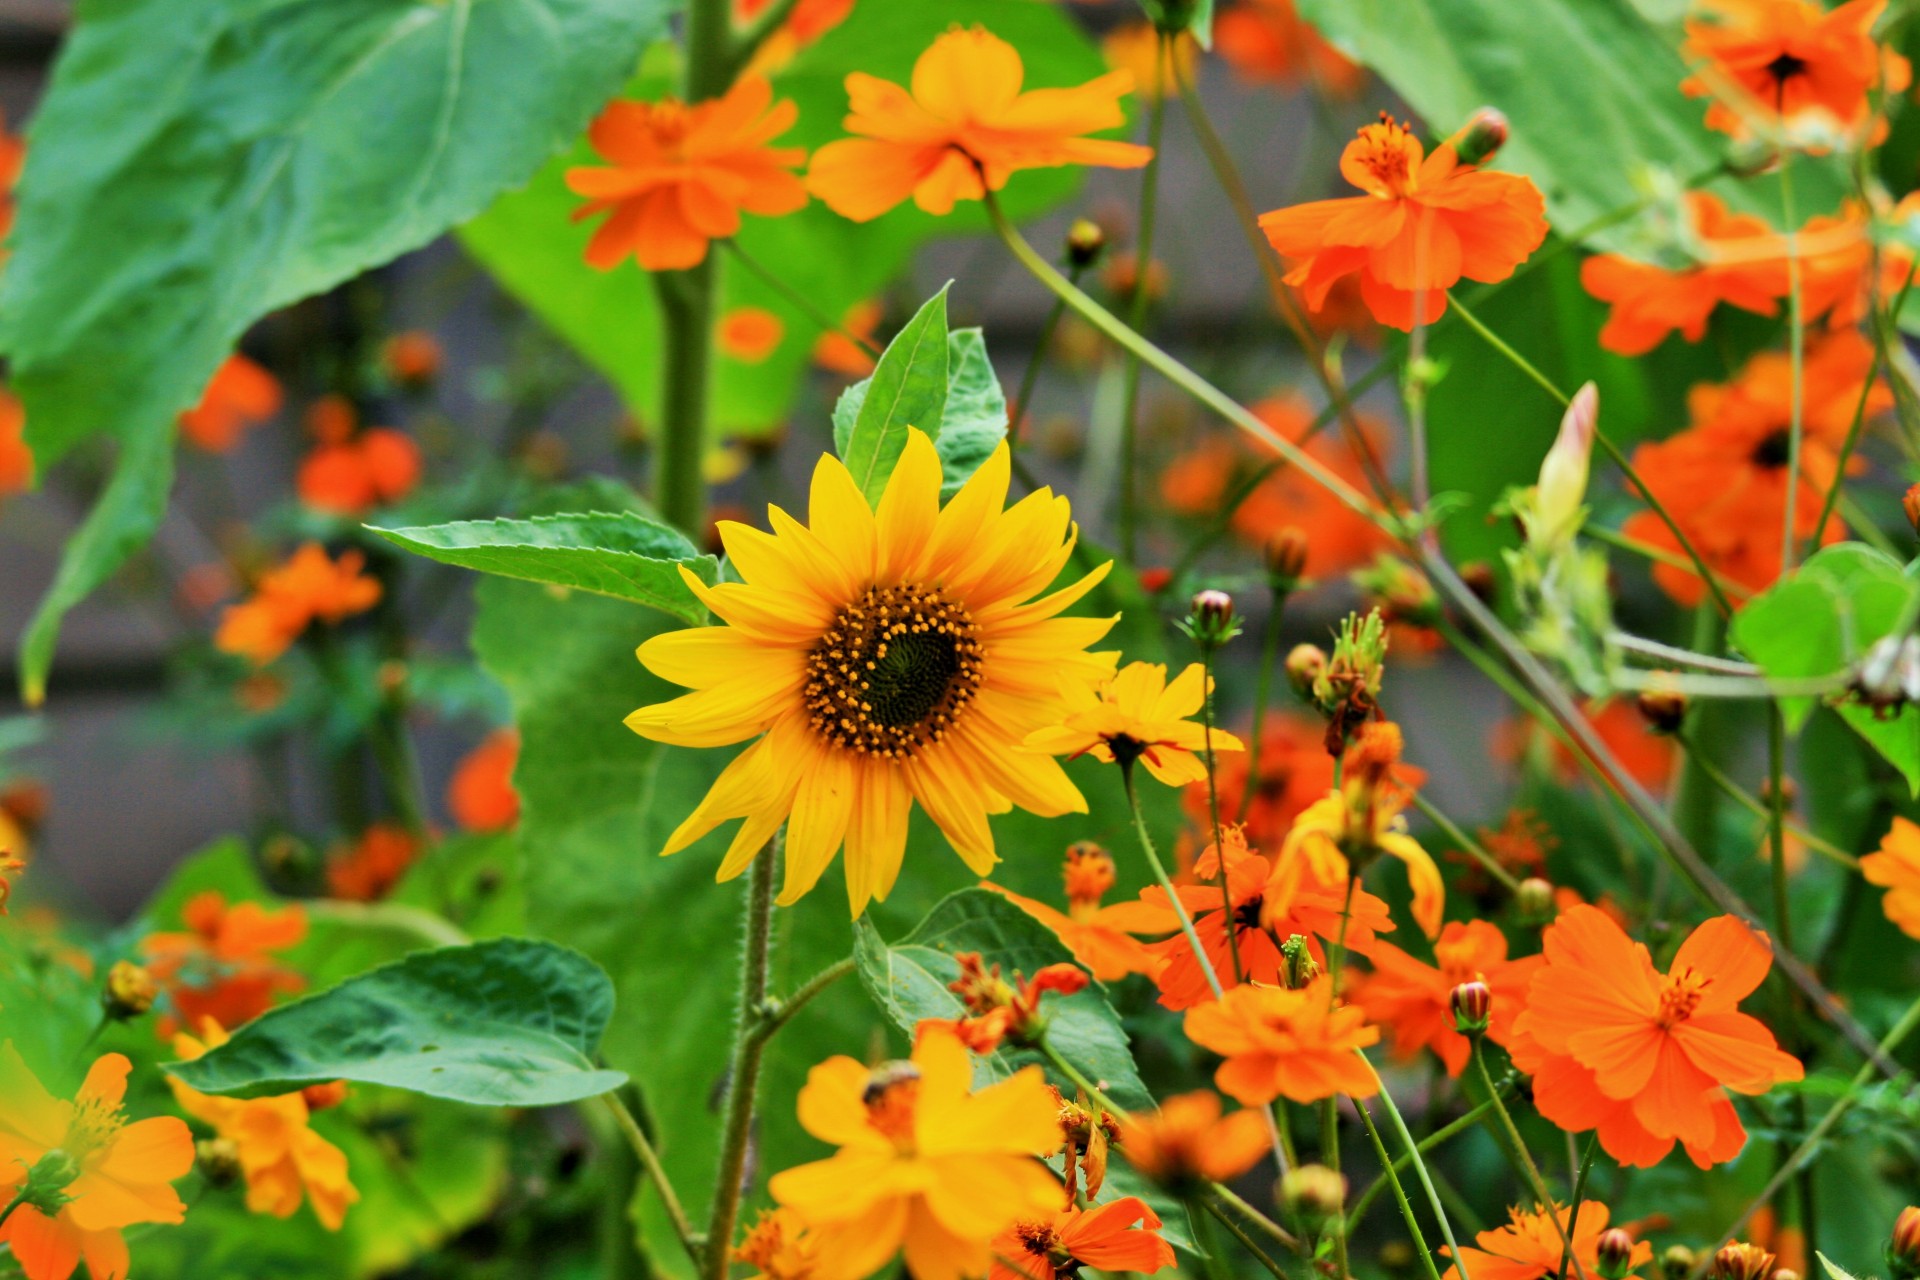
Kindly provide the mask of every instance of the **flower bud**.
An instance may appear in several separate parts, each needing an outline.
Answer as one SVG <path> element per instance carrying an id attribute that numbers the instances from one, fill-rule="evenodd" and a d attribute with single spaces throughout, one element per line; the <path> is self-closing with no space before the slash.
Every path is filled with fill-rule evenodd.
<path id="1" fill-rule="evenodd" d="M 1709 1280 L 1766 1280 L 1774 1271 L 1776 1258 L 1774 1254 L 1752 1244 L 1736 1242 L 1726 1245 L 1716 1253 L 1708 1271 Z"/>
<path id="2" fill-rule="evenodd" d="M 65 1193 L 82 1172 L 80 1161 L 64 1150 L 56 1147 L 48 1150 L 28 1169 L 26 1180 L 16 1194 L 21 1203 L 33 1206 L 45 1215 L 52 1216 L 73 1198 Z"/>
<path id="3" fill-rule="evenodd" d="M 1319 1164 L 1308 1164 L 1290 1169 L 1280 1182 L 1277 1195 L 1282 1214 L 1307 1236 L 1317 1236 L 1343 1213 L 1347 1191 L 1347 1180 L 1338 1172 Z"/>
<path id="4" fill-rule="evenodd" d="M 1547 549 L 1571 539 L 1580 523 L 1588 477 L 1591 448 L 1597 428 L 1598 394 L 1596 385 L 1590 381 L 1577 390 L 1563 415 L 1558 435 L 1541 466 L 1527 531 L 1529 542 L 1538 549 Z"/>
<path id="5" fill-rule="evenodd" d="M 241 1178 L 243 1169 L 239 1148 L 233 1140 L 221 1137 L 198 1140 L 195 1145 L 196 1163 L 202 1175 L 210 1186 L 220 1189 L 232 1185 Z"/>
<path id="6" fill-rule="evenodd" d="M 1651 688 L 1639 692 L 1636 699 L 1636 707 L 1650 728 L 1661 735 L 1670 735 L 1678 732 L 1682 726 L 1688 710 L 1688 700 L 1685 694 L 1675 689 Z"/>
<path id="7" fill-rule="evenodd" d="M 1460 164 L 1477 165 L 1490 160 L 1509 138 L 1510 130 L 1507 118 L 1499 111 L 1490 107 L 1482 107 L 1473 114 L 1465 125 L 1450 139 Z"/>
<path id="8" fill-rule="evenodd" d="M 1283 985 L 1290 990 L 1304 989 L 1323 971 L 1312 955 L 1305 937 L 1293 933 L 1280 947 L 1282 959 L 1281 974 Z"/>
<path id="9" fill-rule="evenodd" d="M 1920 484 L 1916 484 L 1909 487 L 1902 498 L 1902 506 L 1905 514 L 1916 533 L 1920 533 Z"/>
<path id="10" fill-rule="evenodd" d="M 1100 256 L 1105 246 L 1106 238 L 1105 233 L 1099 223 L 1083 218 L 1075 221 L 1069 228 L 1066 239 L 1067 258 L 1071 266 L 1083 269 L 1093 264 Z"/>
<path id="11" fill-rule="evenodd" d="M 1277 594 L 1289 594 L 1299 586 L 1304 573 L 1310 548 L 1309 536 L 1298 526 L 1289 525 L 1283 527 L 1270 538 L 1265 549 L 1265 563 L 1271 588 Z"/>
<path id="12" fill-rule="evenodd" d="M 147 969 L 130 961 L 120 960 L 110 967 L 102 992 L 102 1005 L 109 1019 L 124 1021 L 143 1015 L 151 1009 L 158 995 L 157 985 Z"/>
<path id="13" fill-rule="evenodd" d="M 1208 589 L 1196 593 L 1191 602 L 1188 616 L 1181 623 L 1181 628 L 1203 650 L 1218 649 L 1239 634 L 1240 628 L 1231 596 L 1222 590 Z"/>
<path id="14" fill-rule="evenodd" d="M 1450 993 L 1449 1004 L 1454 1028 L 1461 1034 L 1474 1038 L 1483 1035 L 1490 1023 L 1493 997 L 1489 986 L 1484 981 L 1474 980 L 1456 985 Z"/>
<path id="15" fill-rule="evenodd" d="M 1631 1236 L 1623 1229 L 1616 1227 L 1603 1231 L 1596 1244 L 1596 1260 L 1598 1273 L 1605 1280 L 1624 1280 L 1631 1268 L 1634 1242 Z"/>
<path id="16" fill-rule="evenodd" d="M 1520 915 L 1528 922 L 1545 923 L 1557 916 L 1554 886 L 1541 877 L 1530 877 L 1520 882 L 1515 894 L 1515 903 Z"/>
<path id="17" fill-rule="evenodd" d="M 1920 1277 L 1920 1207 L 1910 1205 L 1901 1210 L 1897 1217 L 1886 1251 L 1886 1261 L 1894 1280 L 1915 1280 Z"/>
<path id="18" fill-rule="evenodd" d="M 339 1105 L 345 1100 L 349 1093 L 349 1087 L 346 1081 L 332 1081 L 319 1084 L 307 1086 L 301 1090 L 301 1095 L 310 1112 L 323 1111 Z"/>
<path id="19" fill-rule="evenodd" d="M 1672 1245 L 1664 1252 L 1660 1261 L 1661 1273 L 1669 1280 L 1683 1280 L 1692 1272 L 1697 1260 L 1693 1251 L 1681 1245 Z"/>
<path id="20" fill-rule="evenodd" d="M 1290 685 L 1300 697 L 1310 702 L 1314 700 L 1314 687 L 1328 666 L 1328 657 L 1324 650 L 1312 644 L 1302 643 L 1290 650 L 1284 662 L 1285 671 Z"/>

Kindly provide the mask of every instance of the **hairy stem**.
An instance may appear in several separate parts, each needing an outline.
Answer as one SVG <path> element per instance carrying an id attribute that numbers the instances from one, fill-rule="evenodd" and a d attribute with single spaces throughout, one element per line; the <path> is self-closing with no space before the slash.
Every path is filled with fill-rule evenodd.
<path id="1" fill-rule="evenodd" d="M 778 838 L 755 857 L 750 875 L 737 1026 L 729 1076 L 718 1178 L 705 1241 L 706 1252 L 702 1274 L 705 1280 L 726 1280 L 751 1137 L 759 1071 L 766 1037 L 757 1033 L 766 1002 L 772 937 L 773 889 L 780 842 Z"/>

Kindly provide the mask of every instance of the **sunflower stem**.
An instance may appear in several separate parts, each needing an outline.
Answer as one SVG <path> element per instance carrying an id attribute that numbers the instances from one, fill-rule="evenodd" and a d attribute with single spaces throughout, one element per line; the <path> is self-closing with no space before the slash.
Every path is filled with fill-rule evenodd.
<path id="1" fill-rule="evenodd" d="M 1440 1280 L 1440 1274 L 1410 1202 L 1407 1197 L 1381 1136 L 1363 1100 L 1355 1097 L 1353 1103 L 1384 1170 L 1384 1176 L 1390 1187 L 1430 1280 Z M 1465 1275 L 1464 1262 L 1455 1250 L 1454 1259 Z"/>
<path id="2" fill-rule="evenodd" d="M 1161 862 L 1147 828 L 1134 783 L 1132 762 L 1123 760 L 1121 767 L 1123 783 L 1137 837 L 1156 881 L 1165 893 L 1181 927 L 1182 932 L 1206 979 L 1215 999 L 1223 998 L 1224 990 L 1176 888 Z"/>
<path id="3" fill-rule="evenodd" d="M 712 356 L 712 318 L 716 288 L 715 263 L 711 254 L 699 264 L 683 271 L 655 273 L 655 281 L 662 312 L 665 375 L 654 463 L 654 501 L 662 518 L 698 542 L 702 537 L 705 514 L 704 454 Z"/>
<path id="4" fill-rule="evenodd" d="M 766 1036 L 755 1034 L 766 1002 L 772 937 L 773 887 L 781 842 L 778 836 L 753 859 L 748 895 L 739 1007 L 729 1077 L 718 1176 L 705 1242 L 703 1280 L 726 1280 L 738 1210 L 743 1191 L 759 1072 Z"/>
<path id="5" fill-rule="evenodd" d="M 1169 36 L 1163 31 L 1156 31 L 1154 90 L 1149 106 L 1147 146 L 1152 150 L 1143 171 L 1139 207 L 1138 233 L 1134 250 L 1135 271 L 1127 326 L 1136 333 L 1143 332 L 1150 298 L 1150 274 L 1156 217 L 1160 153 L 1164 129 L 1167 64 L 1170 57 Z M 1128 565 L 1138 564 L 1138 510 L 1137 503 L 1138 405 L 1142 366 L 1139 353 L 1128 348 L 1124 362 L 1121 420 L 1121 489 L 1117 508 L 1121 550 Z"/>

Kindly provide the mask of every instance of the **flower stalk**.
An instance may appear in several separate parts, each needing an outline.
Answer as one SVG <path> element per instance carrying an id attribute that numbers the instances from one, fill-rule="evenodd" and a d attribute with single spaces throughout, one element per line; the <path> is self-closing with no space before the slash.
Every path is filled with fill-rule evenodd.
<path id="1" fill-rule="evenodd" d="M 771 949 L 774 881 L 781 840 L 777 837 L 754 858 L 750 874 L 737 1027 L 730 1069 L 717 1183 L 704 1246 L 703 1280 L 726 1280 L 745 1175 L 760 1068 L 767 1035 L 758 1034 L 758 1022 L 766 1002 Z"/>

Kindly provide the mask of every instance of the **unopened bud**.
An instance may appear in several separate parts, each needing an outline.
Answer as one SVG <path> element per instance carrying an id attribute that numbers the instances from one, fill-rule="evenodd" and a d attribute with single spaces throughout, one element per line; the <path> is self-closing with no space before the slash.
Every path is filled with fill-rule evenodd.
<path id="1" fill-rule="evenodd" d="M 1517 910 L 1524 920 L 1534 923 L 1545 923 L 1557 915 L 1554 886 L 1541 877 L 1530 877 L 1521 881 L 1515 893 L 1515 902 Z"/>
<path id="2" fill-rule="evenodd" d="M 1222 590 L 1208 589 L 1197 593 L 1192 599 L 1188 616 L 1181 623 L 1181 628 L 1204 650 L 1218 649 L 1239 634 L 1240 628 L 1231 596 Z"/>
<path id="3" fill-rule="evenodd" d="M 1485 1032 L 1490 1023 L 1493 999 L 1490 987 L 1483 981 L 1475 980 L 1456 985 L 1450 993 L 1449 1004 L 1455 1031 L 1470 1037 L 1478 1037 Z"/>
<path id="4" fill-rule="evenodd" d="M 210 1187 L 222 1188 L 235 1184 L 244 1173 L 238 1144 L 223 1136 L 199 1140 L 195 1145 L 196 1164 Z"/>
<path id="5" fill-rule="evenodd" d="M 1265 562 L 1270 584 L 1276 594 L 1288 594 L 1297 588 L 1304 573 L 1310 548 L 1308 533 L 1297 526 L 1288 525 L 1276 532 L 1265 547 Z"/>
<path id="6" fill-rule="evenodd" d="M 1669 1280 L 1682 1280 L 1692 1272 L 1697 1260 L 1693 1251 L 1681 1245 L 1672 1245 L 1664 1252 L 1660 1261 L 1661 1273 Z"/>
<path id="7" fill-rule="evenodd" d="M 1726 1245 L 1715 1254 L 1708 1272 L 1709 1280 L 1765 1280 L 1773 1274 L 1776 1261 L 1775 1255 L 1755 1245 L 1737 1242 Z"/>
<path id="8" fill-rule="evenodd" d="M 1278 1201 L 1284 1216 L 1305 1235 L 1318 1236 L 1344 1212 L 1347 1189 L 1346 1179 L 1338 1172 L 1318 1163 L 1290 1168 L 1279 1184 Z"/>
<path id="9" fill-rule="evenodd" d="M 1634 1245 L 1632 1237 L 1623 1229 L 1616 1227 L 1603 1231 L 1596 1244 L 1596 1259 L 1597 1269 L 1603 1280 L 1624 1280 L 1631 1268 Z"/>
<path id="10" fill-rule="evenodd" d="M 1323 649 L 1308 643 L 1303 643 L 1294 647 L 1287 655 L 1284 666 L 1289 683 L 1298 696 L 1310 702 L 1314 700 L 1314 686 L 1327 669 L 1329 658 Z"/>
<path id="11" fill-rule="evenodd" d="M 48 1150 L 29 1168 L 25 1182 L 16 1193 L 20 1203 L 32 1206 L 50 1218 L 72 1199 L 65 1192 L 78 1178 L 82 1170 L 79 1161 L 63 1149 L 57 1147 Z"/>
<path id="12" fill-rule="evenodd" d="M 1471 165 L 1481 164 L 1490 159 L 1508 140 L 1510 133 L 1509 123 L 1503 113 L 1489 106 L 1478 109 L 1452 140 L 1459 163 Z"/>
<path id="13" fill-rule="evenodd" d="M 1907 1206 L 1898 1214 L 1886 1251 L 1886 1259 L 1894 1280 L 1913 1280 L 1920 1275 L 1920 1206 Z"/>
<path id="14" fill-rule="evenodd" d="M 141 1016 L 150 1010 L 158 995 L 157 985 L 147 969 L 130 961 L 120 960 L 110 967 L 102 992 L 102 1006 L 110 1019 L 122 1021 Z"/>
<path id="15" fill-rule="evenodd" d="M 1676 689 L 1650 688 L 1640 692 L 1636 699 L 1636 706 L 1641 716 L 1656 733 L 1670 735 L 1678 732 L 1683 725 L 1689 706 L 1686 695 Z"/>
<path id="16" fill-rule="evenodd" d="M 333 1081 L 314 1085 L 307 1086 L 301 1090 L 301 1095 L 310 1112 L 323 1111 L 339 1105 L 345 1100 L 349 1093 L 349 1087 L 346 1081 Z"/>
<path id="17" fill-rule="evenodd" d="M 1284 986 L 1292 990 L 1302 989 L 1311 984 L 1323 971 L 1312 955 L 1306 938 L 1298 934 L 1292 934 L 1281 946 L 1281 975 Z"/>
<path id="18" fill-rule="evenodd" d="M 1598 392 L 1595 383 L 1587 382 L 1575 394 L 1564 412 L 1557 437 L 1541 466 L 1527 529 L 1529 543 L 1539 549 L 1547 549 L 1571 539 L 1579 526 L 1588 480 L 1590 455 L 1598 418 Z"/>
<path id="19" fill-rule="evenodd" d="M 1105 247 L 1106 234 L 1099 224 L 1089 219 L 1082 218 L 1075 221 L 1068 229 L 1066 240 L 1067 257 L 1071 266 L 1084 269 L 1096 262 Z"/>

